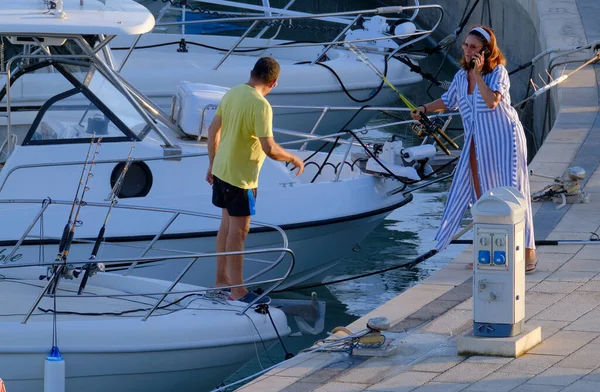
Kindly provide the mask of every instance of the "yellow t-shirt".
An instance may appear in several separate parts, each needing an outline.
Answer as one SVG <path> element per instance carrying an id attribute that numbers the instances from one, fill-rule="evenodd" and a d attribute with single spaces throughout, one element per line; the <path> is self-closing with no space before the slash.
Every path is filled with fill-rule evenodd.
<path id="1" fill-rule="evenodd" d="M 224 96 L 219 103 L 216 114 L 222 117 L 222 126 L 219 146 L 214 159 L 212 173 L 220 179 L 230 184 L 243 189 L 252 189 L 258 187 L 258 179 L 260 170 L 266 156 L 260 144 L 259 137 L 272 137 L 272 109 L 268 101 L 252 87 L 244 84 L 232 88 Z"/>

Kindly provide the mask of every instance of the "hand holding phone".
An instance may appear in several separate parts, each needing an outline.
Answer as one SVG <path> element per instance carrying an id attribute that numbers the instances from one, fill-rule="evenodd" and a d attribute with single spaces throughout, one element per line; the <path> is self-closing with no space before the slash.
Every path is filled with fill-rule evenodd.
<path id="1" fill-rule="evenodd" d="M 483 45 L 485 46 L 479 51 L 479 54 L 483 54 L 484 60 L 489 56 L 490 52 L 487 46 Z M 469 63 L 469 69 L 474 69 L 475 67 L 475 58 L 472 58 Z"/>

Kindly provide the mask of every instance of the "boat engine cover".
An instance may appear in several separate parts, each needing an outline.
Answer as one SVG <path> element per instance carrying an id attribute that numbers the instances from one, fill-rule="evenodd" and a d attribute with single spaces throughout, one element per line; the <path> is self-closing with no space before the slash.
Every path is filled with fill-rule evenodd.
<path id="1" fill-rule="evenodd" d="M 177 85 L 176 91 L 173 102 L 172 112 L 173 120 L 180 128 L 185 133 L 190 136 L 207 137 L 210 124 L 216 112 L 216 108 L 224 95 L 229 89 L 221 86 L 183 81 Z"/>

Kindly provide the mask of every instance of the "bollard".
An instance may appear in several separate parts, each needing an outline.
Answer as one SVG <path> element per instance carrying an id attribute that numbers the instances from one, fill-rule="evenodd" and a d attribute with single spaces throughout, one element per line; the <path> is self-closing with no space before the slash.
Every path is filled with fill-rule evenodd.
<path id="1" fill-rule="evenodd" d="M 515 187 L 503 187 L 493 189 L 484 194 L 476 203 L 472 209 L 474 224 L 474 268 L 473 291 L 473 335 L 488 337 L 510 337 L 522 334 L 525 314 L 525 216 L 527 204 L 523 196 Z"/>

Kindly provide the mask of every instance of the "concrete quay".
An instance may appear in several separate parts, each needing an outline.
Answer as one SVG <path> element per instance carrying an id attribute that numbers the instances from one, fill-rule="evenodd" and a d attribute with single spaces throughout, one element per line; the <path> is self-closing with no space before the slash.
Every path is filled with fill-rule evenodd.
<path id="1" fill-rule="evenodd" d="M 362 330 L 371 317 L 386 316 L 392 326 L 385 336 L 398 342 L 398 352 L 388 357 L 362 357 L 339 353 L 323 353 L 301 354 L 283 363 L 258 379 L 239 389 L 244 392 L 263 391 L 305 392 L 364 391 L 392 392 L 409 391 L 423 392 L 436 391 L 513 391 L 517 392 L 600 391 L 600 244 L 544 246 L 538 248 L 539 263 L 536 273 L 526 276 L 526 324 L 541 326 L 543 342 L 518 358 L 457 355 L 457 337 L 472 328 L 472 271 L 465 269 L 465 265 L 473 260 L 472 248 L 467 248 L 445 268 L 348 326 L 351 331 Z M 589 240 L 592 232 L 600 231 L 600 131 L 599 88 L 600 66 L 586 68 L 571 77 L 553 92 L 556 120 L 551 131 L 529 167 L 537 173 L 559 177 L 569 166 L 582 166 L 587 174 L 583 190 L 590 193 L 590 203 L 569 205 L 558 210 L 553 202 L 534 203 L 536 238 L 554 240 Z M 539 37 L 546 48 L 600 40 L 600 2 L 596 0 L 520 0 L 527 4 L 526 8 L 536 25 Z M 532 176 L 531 183 L 533 193 L 549 184 L 549 180 Z M 581 63 L 574 63 L 555 68 L 554 77 L 576 68 Z"/>

